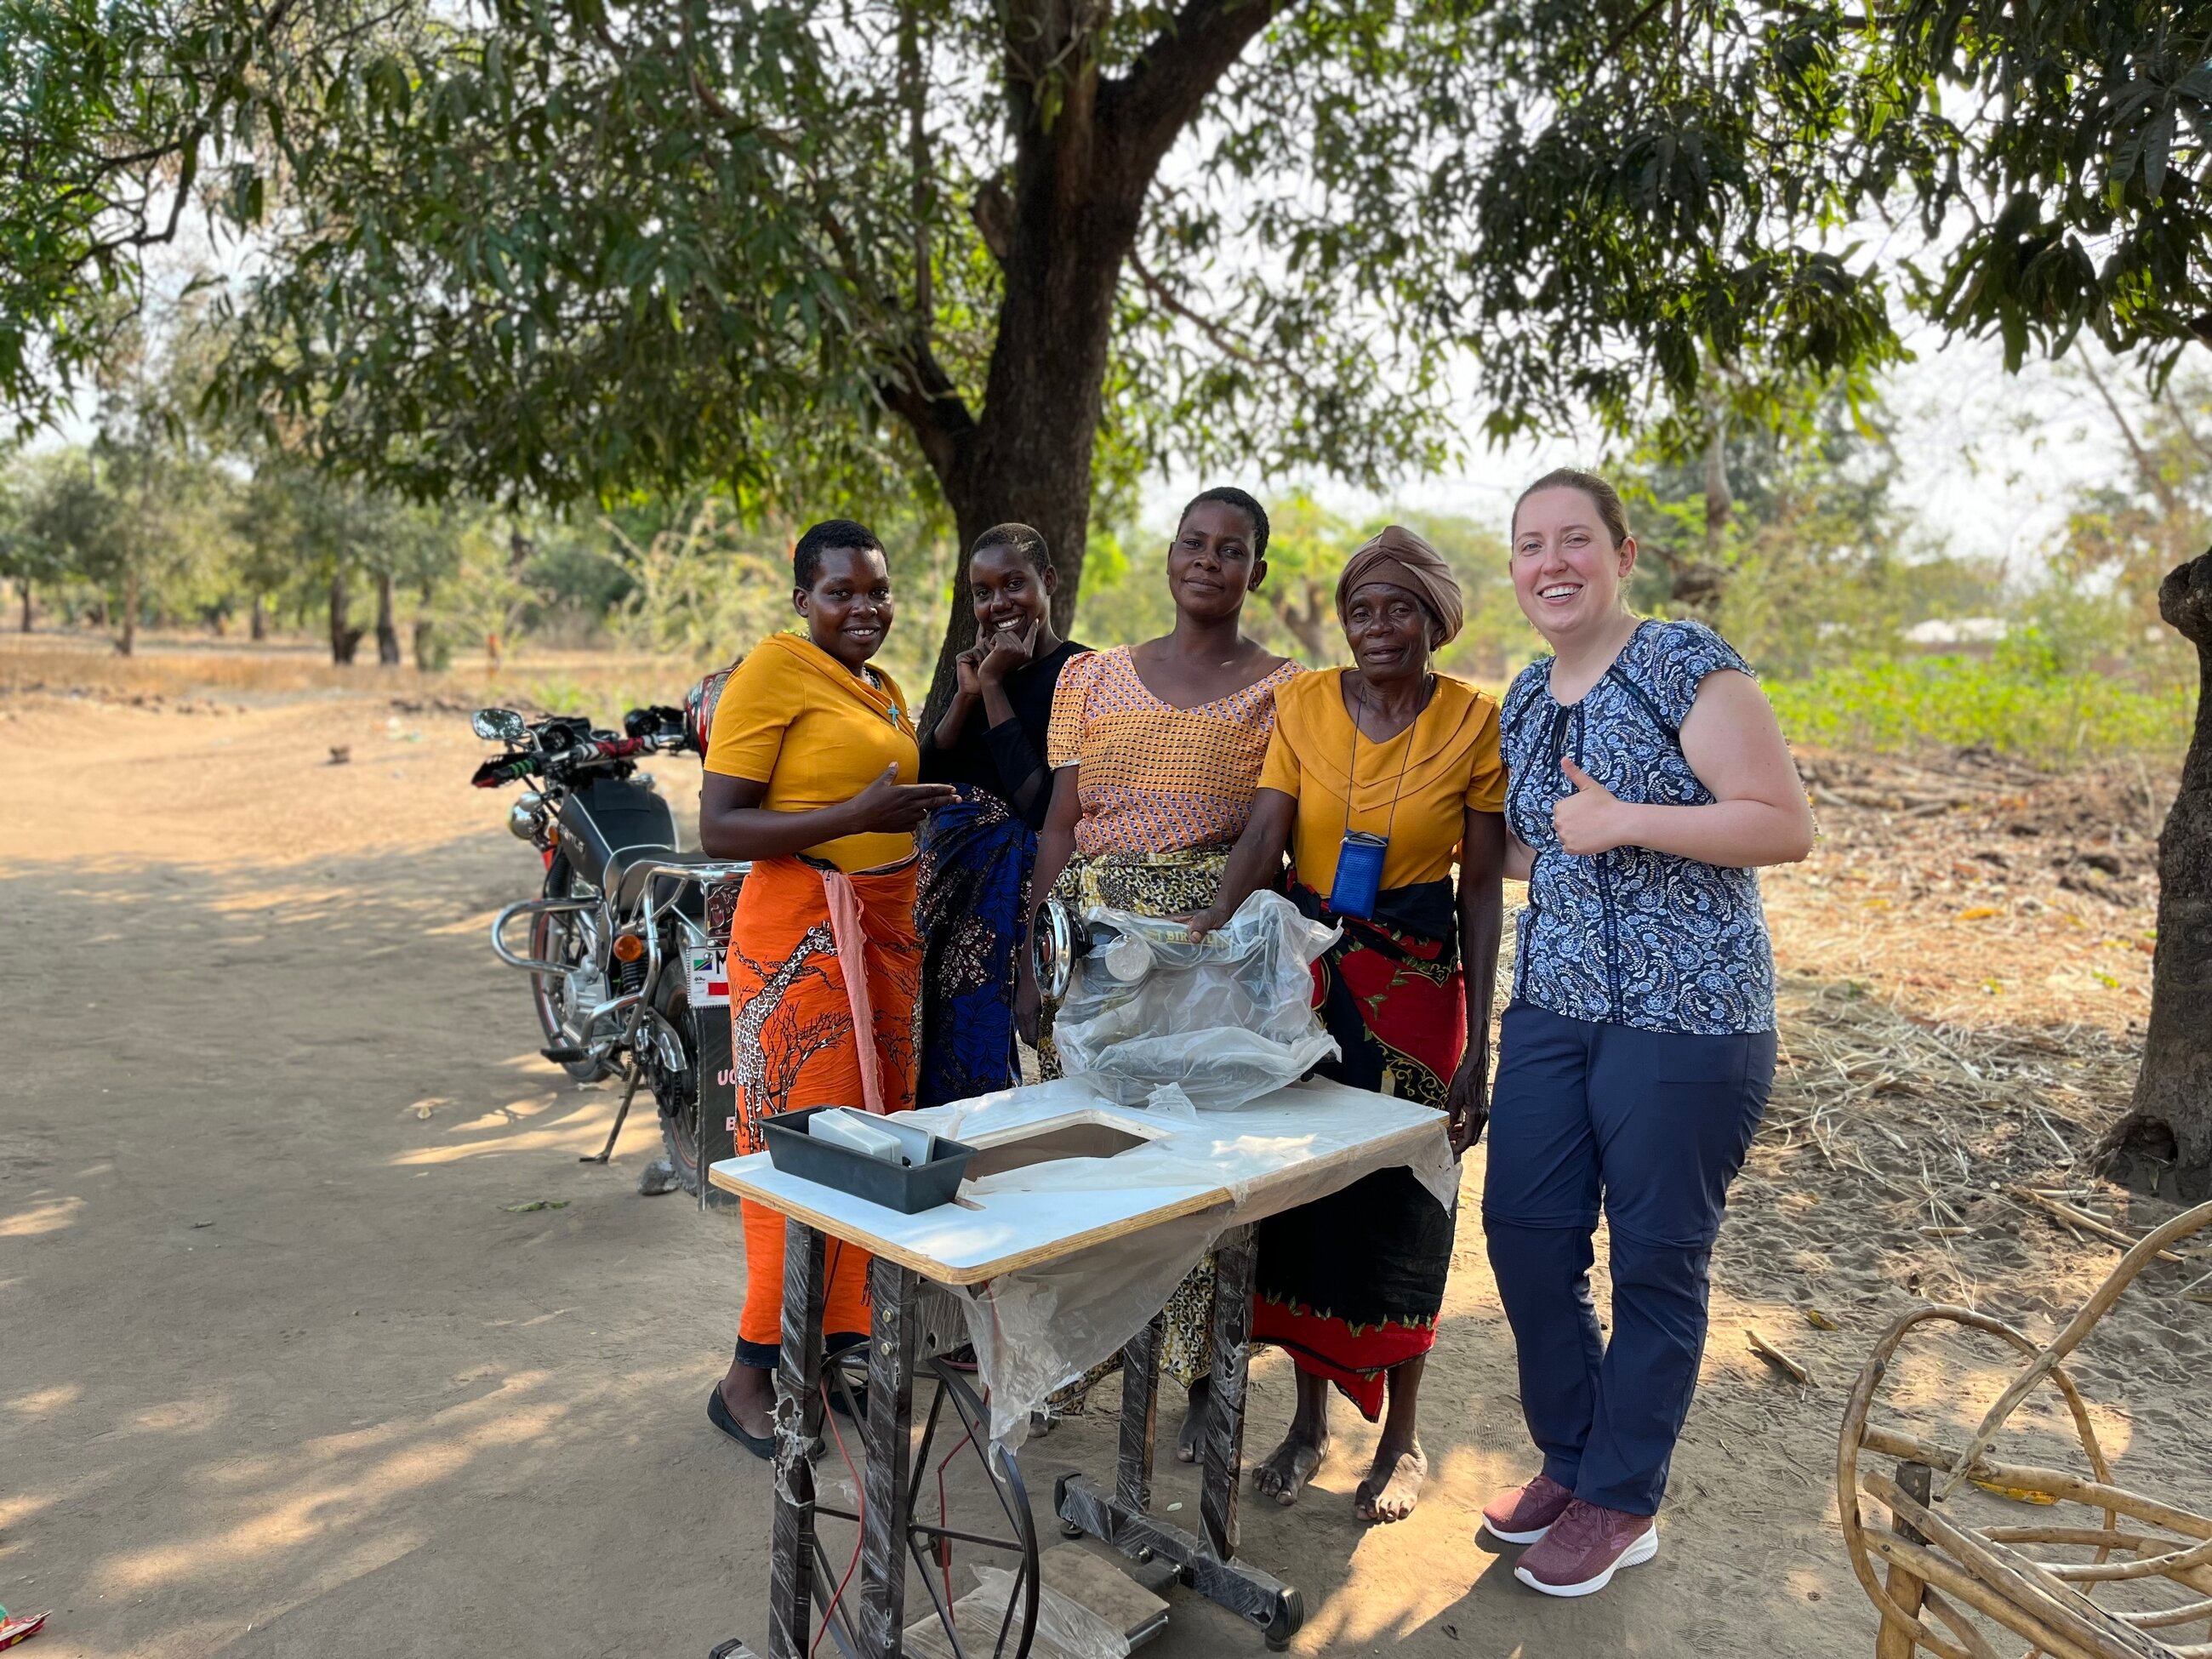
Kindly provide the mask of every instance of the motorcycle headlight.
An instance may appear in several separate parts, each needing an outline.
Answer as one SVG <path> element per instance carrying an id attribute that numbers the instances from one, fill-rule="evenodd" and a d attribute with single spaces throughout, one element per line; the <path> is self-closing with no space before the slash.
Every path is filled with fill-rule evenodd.
<path id="1" fill-rule="evenodd" d="M 543 797 L 535 792 L 525 792 L 512 805 L 508 819 L 509 830 L 517 838 L 534 842 L 542 837 L 545 823 Z"/>

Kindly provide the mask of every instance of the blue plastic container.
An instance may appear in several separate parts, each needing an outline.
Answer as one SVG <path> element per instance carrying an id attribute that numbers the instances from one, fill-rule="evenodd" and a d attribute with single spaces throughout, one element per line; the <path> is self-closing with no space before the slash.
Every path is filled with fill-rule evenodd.
<path id="1" fill-rule="evenodd" d="M 1362 920 L 1370 920 L 1378 894 L 1388 846 L 1388 838 L 1370 832 L 1346 832 L 1342 842 L 1328 906 L 1336 914 Z"/>

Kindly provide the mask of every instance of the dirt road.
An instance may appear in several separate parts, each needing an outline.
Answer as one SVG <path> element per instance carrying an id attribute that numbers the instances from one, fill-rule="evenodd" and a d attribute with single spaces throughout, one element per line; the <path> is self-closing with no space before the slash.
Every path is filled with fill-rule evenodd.
<path id="1" fill-rule="evenodd" d="M 0 718 L 0 911 L 9 921 L 0 996 L 15 1050 L 0 1103 L 0 1601 L 55 1613 L 34 1658 L 693 1655 L 731 1634 L 765 1637 L 767 1472 L 709 1431 L 701 1408 L 732 1335 L 741 1247 L 733 1221 L 633 1190 L 655 1132 L 635 1117 L 612 1170 L 579 1166 L 611 1121 L 614 1096 L 572 1087 L 540 1059 L 520 981 L 489 958 L 483 923 L 532 880 L 532 860 L 465 779 L 480 749 L 454 716 L 394 716 L 386 701 L 337 696 L 192 714 L 18 697 Z M 1808 1656 L 1870 1651 L 1872 1621 L 1838 1550 L 1827 1478 L 1840 1386 L 1900 1288 L 1870 1289 L 1841 1334 L 1808 1329 L 1784 1280 L 1724 1250 L 1705 1387 L 1676 1463 L 1660 1559 L 1589 1604 L 1544 1602 L 1474 1538 L 1479 1504 L 1528 1468 L 1506 1332 L 1470 1220 L 1425 1397 L 1432 1483 L 1416 1517 L 1391 1529 L 1358 1526 L 1349 1498 L 1373 1442 L 1343 1406 L 1334 1457 L 1297 1510 L 1245 1500 L 1245 1553 L 1305 1591 L 1304 1653 Z M 1033 1493 L 1064 1468 L 1110 1464 L 1110 1418 L 1076 1419 L 1023 1454 Z M 1158 1658 L 1261 1650 L 1256 1640 L 1182 1593 Z M 1809 1393 L 1778 1382 L 1741 1349 L 1744 1323 L 1790 1330 L 1820 1376 Z M 1289 1416 L 1290 1371 L 1272 1355 L 1259 1364 L 1250 1443 L 1264 1451 Z M 1195 1501 L 1184 1472 L 1168 1468 L 1159 1502 Z"/>

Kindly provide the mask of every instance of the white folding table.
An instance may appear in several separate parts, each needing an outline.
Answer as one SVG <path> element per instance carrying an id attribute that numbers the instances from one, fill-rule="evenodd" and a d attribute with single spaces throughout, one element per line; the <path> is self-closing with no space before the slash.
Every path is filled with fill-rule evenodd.
<path id="1" fill-rule="evenodd" d="M 1386 1168 L 1448 1160 L 1443 1115 L 1425 1107 L 1322 1081 L 1292 1085 L 1238 1110 L 1170 1120 L 1103 1103 L 1023 1115 L 1024 1089 L 1008 1092 L 1010 1123 L 994 1128 L 989 1110 L 973 1116 L 959 1138 L 983 1150 L 1103 1125 L 1124 1130 L 1176 1155 L 1174 1180 L 1121 1186 L 1093 1176 L 1078 1190 L 1053 1190 L 1048 1172 L 1027 1188 L 964 1183 L 958 1202 L 908 1216 L 775 1169 L 763 1152 L 711 1165 L 713 1184 L 787 1218 L 783 1315 L 777 1382 L 769 1659 L 807 1659 L 817 1608 L 830 1605 L 814 1529 L 818 1505 L 811 1456 L 823 1426 L 822 1327 L 830 1240 L 868 1251 L 872 1307 L 861 1491 L 860 1528 L 858 1618 L 833 1620 L 829 1632 L 850 1659 L 898 1659 L 904 1622 L 905 1555 L 941 1547 L 945 1534 L 913 1515 L 913 1398 L 921 1285 L 976 1286 L 1207 1212 L 1223 1212 L 1216 1254 L 1212 1408 L 1202 1451 L 1199 1534 L 1150 1515 L 1160 1318 L 1133 1321 L 1122 1346 L 1122 1399 L 1116 1474 L 1110 1491 L 1077 1474 L 1058 1482 L 1054 1509 L 1069 1536 L 1087 1533 L 1131 1556 L 1170 1561 L 1183 1583 L 1251 1621 L 1279 1651 L 1304 1617 L 1297 1590 L 1236 1557 L 1256 1221 Z M 719 1659 L 750 1656 L 735 1639 L 714 1650 Z"/>

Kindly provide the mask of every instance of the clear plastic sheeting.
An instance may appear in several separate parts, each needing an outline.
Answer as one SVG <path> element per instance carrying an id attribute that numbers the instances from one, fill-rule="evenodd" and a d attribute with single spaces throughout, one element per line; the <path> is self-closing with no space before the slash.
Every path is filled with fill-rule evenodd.
<path id="1" fill-rule="evenodd" d="M 1124 1659 L 1132 1651 L 1127 1637 L 1090 1607 L 1040 1583 L 1037 1618 L 1030 1652 L 1032 1659 Z M 960 1598 L 952 1609 L 964 1653 L 987 1653 L 1006 1621 L 1008 1607 L 1020 1584 L 1014 1572 L 985 1565 L 974 1569 L 978 1587 Z M 901 1648 L 907 1659 L 955 1659 L 955 1648 L 934 1613 L 919 1620 L 905 1632 Z"/>
<path id="2" fill-rule="evenodd" d="M 1262 890 L 1249 896 L 1224 927 L 1193 942 L 1180 922 L 1095 906 L 1085 915 L 1088 944 L 1076 962 L 1073 983 L 1054 1018 L 1054 1038 L 1067 1075 L 1094 1083 L 1099 1093 L 1126 1105 L 1139 1104 L 1162 1087 L 1174 1085 L 1200 1110 L 1231 1110 L 1294 1081 L 1339 1051 L 1314 1012 L 1311 966 L 1339 934 L 1306 918 L 1281 895 Z"/>
<path id="3" fill-rule="evenodd" d="M 1066 1659 L 1126 1659 L 1132 1650 L 1125 1635 L 1093 1610 L 1041 1582 L 1036 1634 Z M 979 1566 L 975 1569 L 979 1589 L 962 1602 L 963 1609 L 971 1603 L 990 1620 L 989 1627 L 996 1630 L 1019 1583 L 1015 1574 L 998 1567 Z"/>
<path id="4" fill-rule="evenodd" d="M 912 1113 L 910 1122 L 993 1152 L 1031 1138 L 1066 1134 L 1072 1127 L 1105 1131 L 1124 1148 L 1103 1156 L 1054 1156 L 988 1172 L 963 1184 L 963 1196 L 975 1202 L 1006 1192 L 1065 1195 L 1062 1218 L 1079 1217 L 1086 1194 L 1139 1191 L 1161 1194 L 1164 1212 L 1187 1202 L 1190 1212 L 1137 1226 L 1122 1235 L 951 1293 L 961 1302 L 991 1405 L 993 1438 L 1012 1448 L 1026 1437 L 1030 1415 L 1054 1392 L 1121 1348 L 1164 1304 L 1176 1285 L 1226 1230 L 1304 1204 L 1382 1168 L 1407 1165 L 1434 1190 L 1450 1190 L 1457 1178 L 1442 1114 L 1420 1105 L 1320 1080 L 1277 1088 L 1230 1111 L 1193 1111 L 1176 1090 L 1159 1089 L 1147 1106 L 1121 1106 L 1091 1073 Z"/>

